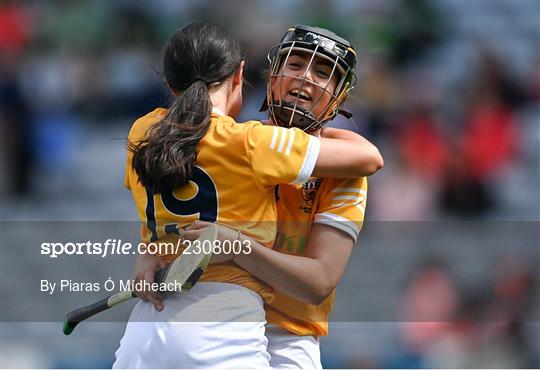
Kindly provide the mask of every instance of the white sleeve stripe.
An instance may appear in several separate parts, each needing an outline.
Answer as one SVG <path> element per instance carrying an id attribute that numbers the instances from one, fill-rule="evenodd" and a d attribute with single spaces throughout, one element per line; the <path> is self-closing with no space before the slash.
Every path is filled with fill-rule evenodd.
<path id="1" fill-rule="evenodd" d="M 320 147 L 320 142 L 319 138 L 310 135 L 304 160 L 300 170 L 296 178 L 291 184 L 302 184 L 309 179 L 312 174 L 315 167 L 316 162 L 319 155 Z"/>
<path id="2" fill-rule="evenodd" d="M 365 206 L 361 204 L 356 204 L 358 205 L 354 205 L 364 214 L 365 214 Z"/>
<path id="3" fill-rule="evenodd" d="M 287 134 L 290 130 L 284 128 L 280 128 L 281 130 L 281 138 L 279 146 L 277 151 L 279 152 L 277 153 L 281 153 L 283 149 L 287 135 Z"/>
<path id="4" fill-rule="evenodd" d="M 350 206 L 357 205 L 361 205 L 365 204 L 365 200 L 363 200 L 357 203 L 353 202 L 349 202 L 337 203 L 331 204 L 331 207 L 336 208 L 334 207 Z"/>
<path id="5" fill-rule="evenodd" d="M 329 221 L 340 222 L 345 223 L 355 230 L 355 231 L 359 232 L 360 230 L 356 223 L 351 220 L 347 218 L 333 213 L 328 212 L 324 212 L 322 213 L 316 213 L 314 221 L 316 222 L 328 220 Z"/>
<path id="6" fill-rule="evenodd" d="M 357 201 L 364 200 L 364 197 L 360 196 L 342 195 L 332 196 L 333 201 L 334 200 L 350 200 Z"/>
<path id="7" fill-rule="evenodd" d="M 290 135 L 288 145 L 285 154 L 287 156 L 289 156 L 292 148 L 292 146 L 294 142 L 295 130 L 291 129 L 290 131 Z"/>
<path id="8" fill-rule="evenodd" d="M 321 213 L 315 215 L 314 222 L 315 223 L 327 225 L 340 230 L 349 234 L 355 242 L 360 231 L 360 230 L 356 223 L 350 220 L 338 215 L 330 213 Z"/>
<path id="9" fill-rule="evenodd" d="M 365 195 L 368 193 L 363 189 L 359 188 L 355 188 L 349 187 L 351 188 L 344 187 L 346 188 L 335 188 L 331 191 L 334 193 L 340 193 L 338 192 L 347 193 L 359 193 Z"/>
<path id="10" fill-rule="evenodd" d="M 270 145 L 270 149 L 274 149 L 275 145 L 277 141 L 278 133 L 278 127 L 274 127 L 273 130 L 274 128 L 273 134 L 272 141 Z"/>

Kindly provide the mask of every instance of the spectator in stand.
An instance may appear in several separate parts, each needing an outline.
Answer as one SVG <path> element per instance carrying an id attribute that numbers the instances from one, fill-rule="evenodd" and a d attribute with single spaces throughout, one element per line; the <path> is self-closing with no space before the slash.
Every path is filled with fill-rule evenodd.
<path id="1" fill-rule="evenodd" d="M 405 118 L 401 124 L 401 131 L 398 141 L 400 151 L 404 160 L 408 166 L 417 170 L 426 178 L 437 184 L 441 178 L 443 170 L 449 158 L 449 152 L 442 134 L 438 128 L 438 124 L 435 120 L 432 114 L 431 109 L 421 104 L 417 104 Z"/>
<path id="2" fill-rule="evenodd" d="M 2 139 L 0 143 L 1 151 L 5 151 L 6 164 L 0 164 L 1 168 L 6 168 L 9 183 L 5 185 L 8 191 L 19 196 L 27 194 L 31 187 L 30 176 L 34 161 L 31 149 L 31 132 L 30 107 L 20 88 L 18 63 L 21 56 L 27 47 L 32 38 L 31 21 L 31 12 L 27 7 L 17 3 L 8 1 L 0 4 L 0 116 Z"/>

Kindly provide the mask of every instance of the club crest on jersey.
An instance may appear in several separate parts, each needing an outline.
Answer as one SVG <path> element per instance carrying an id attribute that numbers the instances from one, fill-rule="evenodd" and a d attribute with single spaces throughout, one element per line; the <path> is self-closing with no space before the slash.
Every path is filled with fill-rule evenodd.
<path id="1" fill-rule="evenodd" d="M 302 196 L 304 200 L 309 206 L 313 206 L 313 202 L 316 196 L 321 182 L 321 178 L 311 178 L 305 182 L 302 186 Z M 307 211 L 305 212 L 310 212 L 311 210 Z"/>

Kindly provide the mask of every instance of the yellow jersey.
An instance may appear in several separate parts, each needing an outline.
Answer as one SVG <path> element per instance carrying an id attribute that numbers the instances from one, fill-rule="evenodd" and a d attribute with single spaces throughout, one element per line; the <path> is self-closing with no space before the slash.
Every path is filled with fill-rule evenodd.
<path id="1" fill-rule="evenodd" d="M 273 245 L 275 236 L 277 215 L 275 193 L 275 186 L 282 183 L 303 183 L 309 178 L 314 168 L 319 152 L 319 140 L 299 130 L 266 126 L 254 120 L 241 124 L 213 109 L 209 129 L 199 144 L 197 158 L 189 184 L 160 194 L 153 194 L 151 189 L 147 189 L 139 182 L 138 177 L 131 164 L 132 153 L 128 150 L 125 181 L 125 186 L 131 190 L 141 221 L 141 242 L 152 242 L 171 233 L 178 233 L 178 229 L 198 219 L 227 225 L 269 247 Z M 266 301 L 272 298 L 272 289 L 233 263 L 209 265 L 200 281 L 213 282 L 225 282 L 241 285 L 259 293 Z M 127 138 L 135 144 L 146 137 L 148 129 L 162 119 L 167 113 L 167 109 L 159 108 L 135 121 Z M 166 260 L 172 261 L 176 255 L 162 255 Z"/>
<path id="2" fill-rule="evenodd" d="M 278 214 L 278 232 L 275 243 L 274 249 L 280 252 L 304 257 L 308 237 L 313 223 L 327 224 L 348 234 L 356 241 L 363 224 L 367 197 L 367 178 L 351 179 L 324 179 L 312 177 L 301 186 L 293 185 L 284 185 L 279 187 Z M 320 305 L 311 305 L 295 299 L 275 290 L 273 301 L 265 303 L 266 317 L 268 322 L 275 324 L 297 335 L 328 335 L 328 319 L 334 303 L 335 289 Z"/>

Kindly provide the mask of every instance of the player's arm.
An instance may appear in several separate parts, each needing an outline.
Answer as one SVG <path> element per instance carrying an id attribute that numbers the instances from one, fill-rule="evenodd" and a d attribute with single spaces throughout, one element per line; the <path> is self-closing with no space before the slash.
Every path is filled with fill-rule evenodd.
<path id="1" fill-rule="evenodd" d="M 338 284 L 346 267 L 354 242 L 350 235 L 330 226 L 316 223 L 311 230 L 305 256 L 294 256 L 273 250 L 244 235 L 240 237 L 244 247 L 248 241 L 252 251 L 248 254 L 243 253 L 232 255 L 232 260 L 241 267 L 274 288 L 296 299 L 311 304 L 318 304 L 324 300 Z M 200 221 L 196 221 L 182 232 L 182 237 L 191 240 L 198 238 L 198 231 L 211 223 Z M 226 239 L 233 242 L 239 238 L 238 232 L 227 227 L 219 225 L 218 239 L 223 243 Z"/>
<path id="2" fill-rule="evenodd" d="M 233 261 L 241 267 L 279 291 L 298 300 L 311 304 L 319 304 L 335 289 L 341 278 L 348 262 L 354 242 L 351 236 L 339 230 L 329 226 L 316 223 L 312 228 L 309 237 L 305 256 L 296 256 L 278 252 L 267 248 L 250 239 L 252 248 L 252 253 L 234 255 Z"/>
<path id="3" fill-rule="evenodd" d="M 377 147 L 361 136 L 351 131 L 347 130 L 331 128 L 323 128 L 321 135 L 321 144 L 318 158 L 313 173 L 314 176 L 331 178 L 358 178 L 371 175 L 381 169 L 384 165 L 383 159 Z"/>
<path id="4" fill-rule="evenodd" d="M 340 131 L 330 131 L 331 138 L 319 138 L 308 134 L 296 128 L 287 129 L 282 127 L 258 125 L 252 125 L 247 130 L 245 142 L 247 156 L 256 179 L 263 188 L 271 188 L 278 184 L 289 183 L 302 184 L 311 176 L 339 178 L 343 179 L 358 178 L 372 173 L 383 167 L 382 159 L 376 147 L 355 133 Z"/>

